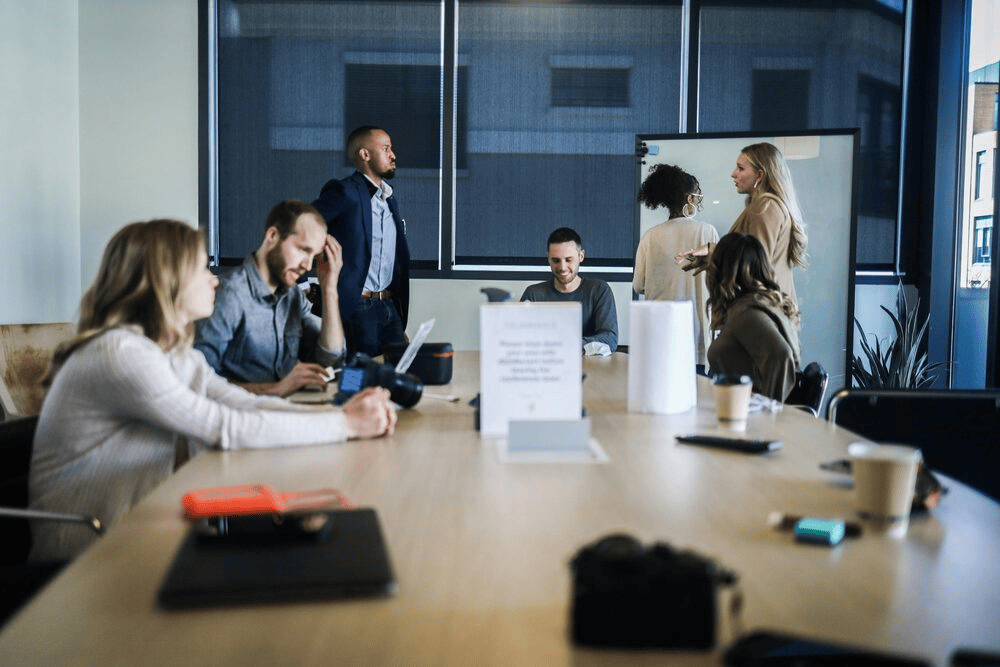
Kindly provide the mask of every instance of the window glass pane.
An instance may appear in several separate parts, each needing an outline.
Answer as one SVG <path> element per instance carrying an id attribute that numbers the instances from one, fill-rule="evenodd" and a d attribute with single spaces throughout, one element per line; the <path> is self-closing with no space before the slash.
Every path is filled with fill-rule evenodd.
<path id="1" fill-rule="evenodd" d="M 902 10 L 872 2 L 872 9 L 704 7 L 700 13 L 698 108 L 698 130 L 702 132 L 743 131 L 761 132 L 860 127 L 859 211 L 857 261 L 860 266 L 893 265 L 895 260 L 900 141 L 901 91 L 904 24 Z M 821 206 L 822 202 L 800 202 L 808 225 L 809 206 Z"/>
<path id="2" fill-rule="evenodd" d="M 986 386 L 986 348 L 990 305 L 989 300 L 993 253 L 993 234 L 995 203 L 995 176 L 997 148 L 996 101 L 1000 86 L 1000 43 L 996 38 L 996 26 L 1000 20 L 1000 4 L 992 0 L 972 0 L 969 42 L 968 85 L 966 99 L 966 135 L 964 139 L 964 183 L 956 264 L 958 268 L 955 303 L 952 386 L 958 388 L 982 388 Z"/>
<path id="3" fill-rule="evenodd" d="M 413 259 L 437 259 L 439 248 L 439 212 L 441 37 L 441 7 L 439 2 L 310 2 L 298 3 L 222 0 L 218 6 L 218 59 L 220 256 L 238 259 L 259 245 L 267 210 L 280 199 L 293 198 L 313 201 L 327 179 L 347 177 L 352 171 L 344 156 L 345 137 L 355 126 L 368 124 L 384 127 L 392 137 L 398 168 L 392 184 L 407 225 L 407 234 Z"/>
<path id="4" fill-rule="evenodd" d="M 460 81 L 458 97 L 468 111 L 466 168 L 457 173 L 456 194 L 455 251 L 458 264 L 544 264 L 546 237 L 555 227 L 571 226 L 581 234 L 587 251 L 587 265 L 632 265 L 635 242 L 635 172 L 634 141 L 636 133 L 670 133 L 678 130 L 681 13 L 679 3 L 514 3 L 469 1 L 459 4 L 458 59 L 470 69 L 466 82 Z"/>

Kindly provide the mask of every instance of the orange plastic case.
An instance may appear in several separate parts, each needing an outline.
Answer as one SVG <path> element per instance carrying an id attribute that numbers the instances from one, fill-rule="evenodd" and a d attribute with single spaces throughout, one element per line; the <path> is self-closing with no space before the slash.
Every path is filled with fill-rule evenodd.
<path id="1" fill-rule="evenodd" d="M 234 516 L 264 514 L 278 514 L 293 511 L 333 509 L 335 508 L 354 509 L 353 505 L 338 490 L 330 488 L 309 491 L 280 493 L 268 485 L 259 484 L 194 490 L 185 494 L 181 500 L 186 519 L 199 519 L 218 516 Z"/>

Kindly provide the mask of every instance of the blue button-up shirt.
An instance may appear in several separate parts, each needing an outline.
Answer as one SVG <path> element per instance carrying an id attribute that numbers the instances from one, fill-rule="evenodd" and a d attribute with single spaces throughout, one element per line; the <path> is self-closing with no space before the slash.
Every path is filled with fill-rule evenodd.
<path id="1" fill-rule="evenodd" d="M 322 320 L 311 312 L 311 306 L 302 289 L 295 287 L 288 289 L 280 287 L 274 294 L 259 272 L 255 259 L 251 253 L 240 267 L 222 276 L 216 294 L 215 308 L 212 316 L 197 323 L 195 348 L 201 351 L 210 365 L 222 376 L 235 382 L 276 382 L 289 373 L 298 361 L 309 361 L 325 366 L 342 366 L 345 351 L 328 351 L 319 346 L 318 341 Z"/>
<path id="2" fill-rule="evenodd" d="M 372 214 L 372 234 L 371 257 L 364 289 L 375 292 L 387 289 L 391 283 L 395 264 L 396 230 L 395 222 L 387 201 L 392 195 L 392 187 L 383 179 L 381 187 L 376 186 L 368 179 L 371 186 L 375 188 L 371 198 Z"/>

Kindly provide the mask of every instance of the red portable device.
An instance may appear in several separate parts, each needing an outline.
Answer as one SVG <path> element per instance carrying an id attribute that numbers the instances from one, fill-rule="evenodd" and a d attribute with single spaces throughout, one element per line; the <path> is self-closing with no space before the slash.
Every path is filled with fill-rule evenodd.
<path id="1" fill-rule="evenodd" d="M 340 509 L 355 509 L 348 499 L 336 489 L 329 488 L 300 492 L 278 492 L 268 485 L 258 484 L 193 490 L 187 493 L 182 498 L 185 519 L 202 519 L 211 517 L 260 515 L 319 510 Z"/>

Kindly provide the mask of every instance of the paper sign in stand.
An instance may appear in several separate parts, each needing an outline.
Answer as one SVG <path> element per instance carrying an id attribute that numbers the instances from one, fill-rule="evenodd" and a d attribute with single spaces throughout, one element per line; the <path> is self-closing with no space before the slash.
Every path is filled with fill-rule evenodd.
<path id="1" fill-rule="evenodd" d="M 480 353 L 480 431 L 483 438 L 504 438 L 502 458 L 526 456 L 534 459 L 584 455 L 591 460 L 595 459 L 589 431 L 589 422 L 582 421 L 582 354 L 581 309 L 579 302 L 564 303 L 492 303 L 481 306 Z"/>

